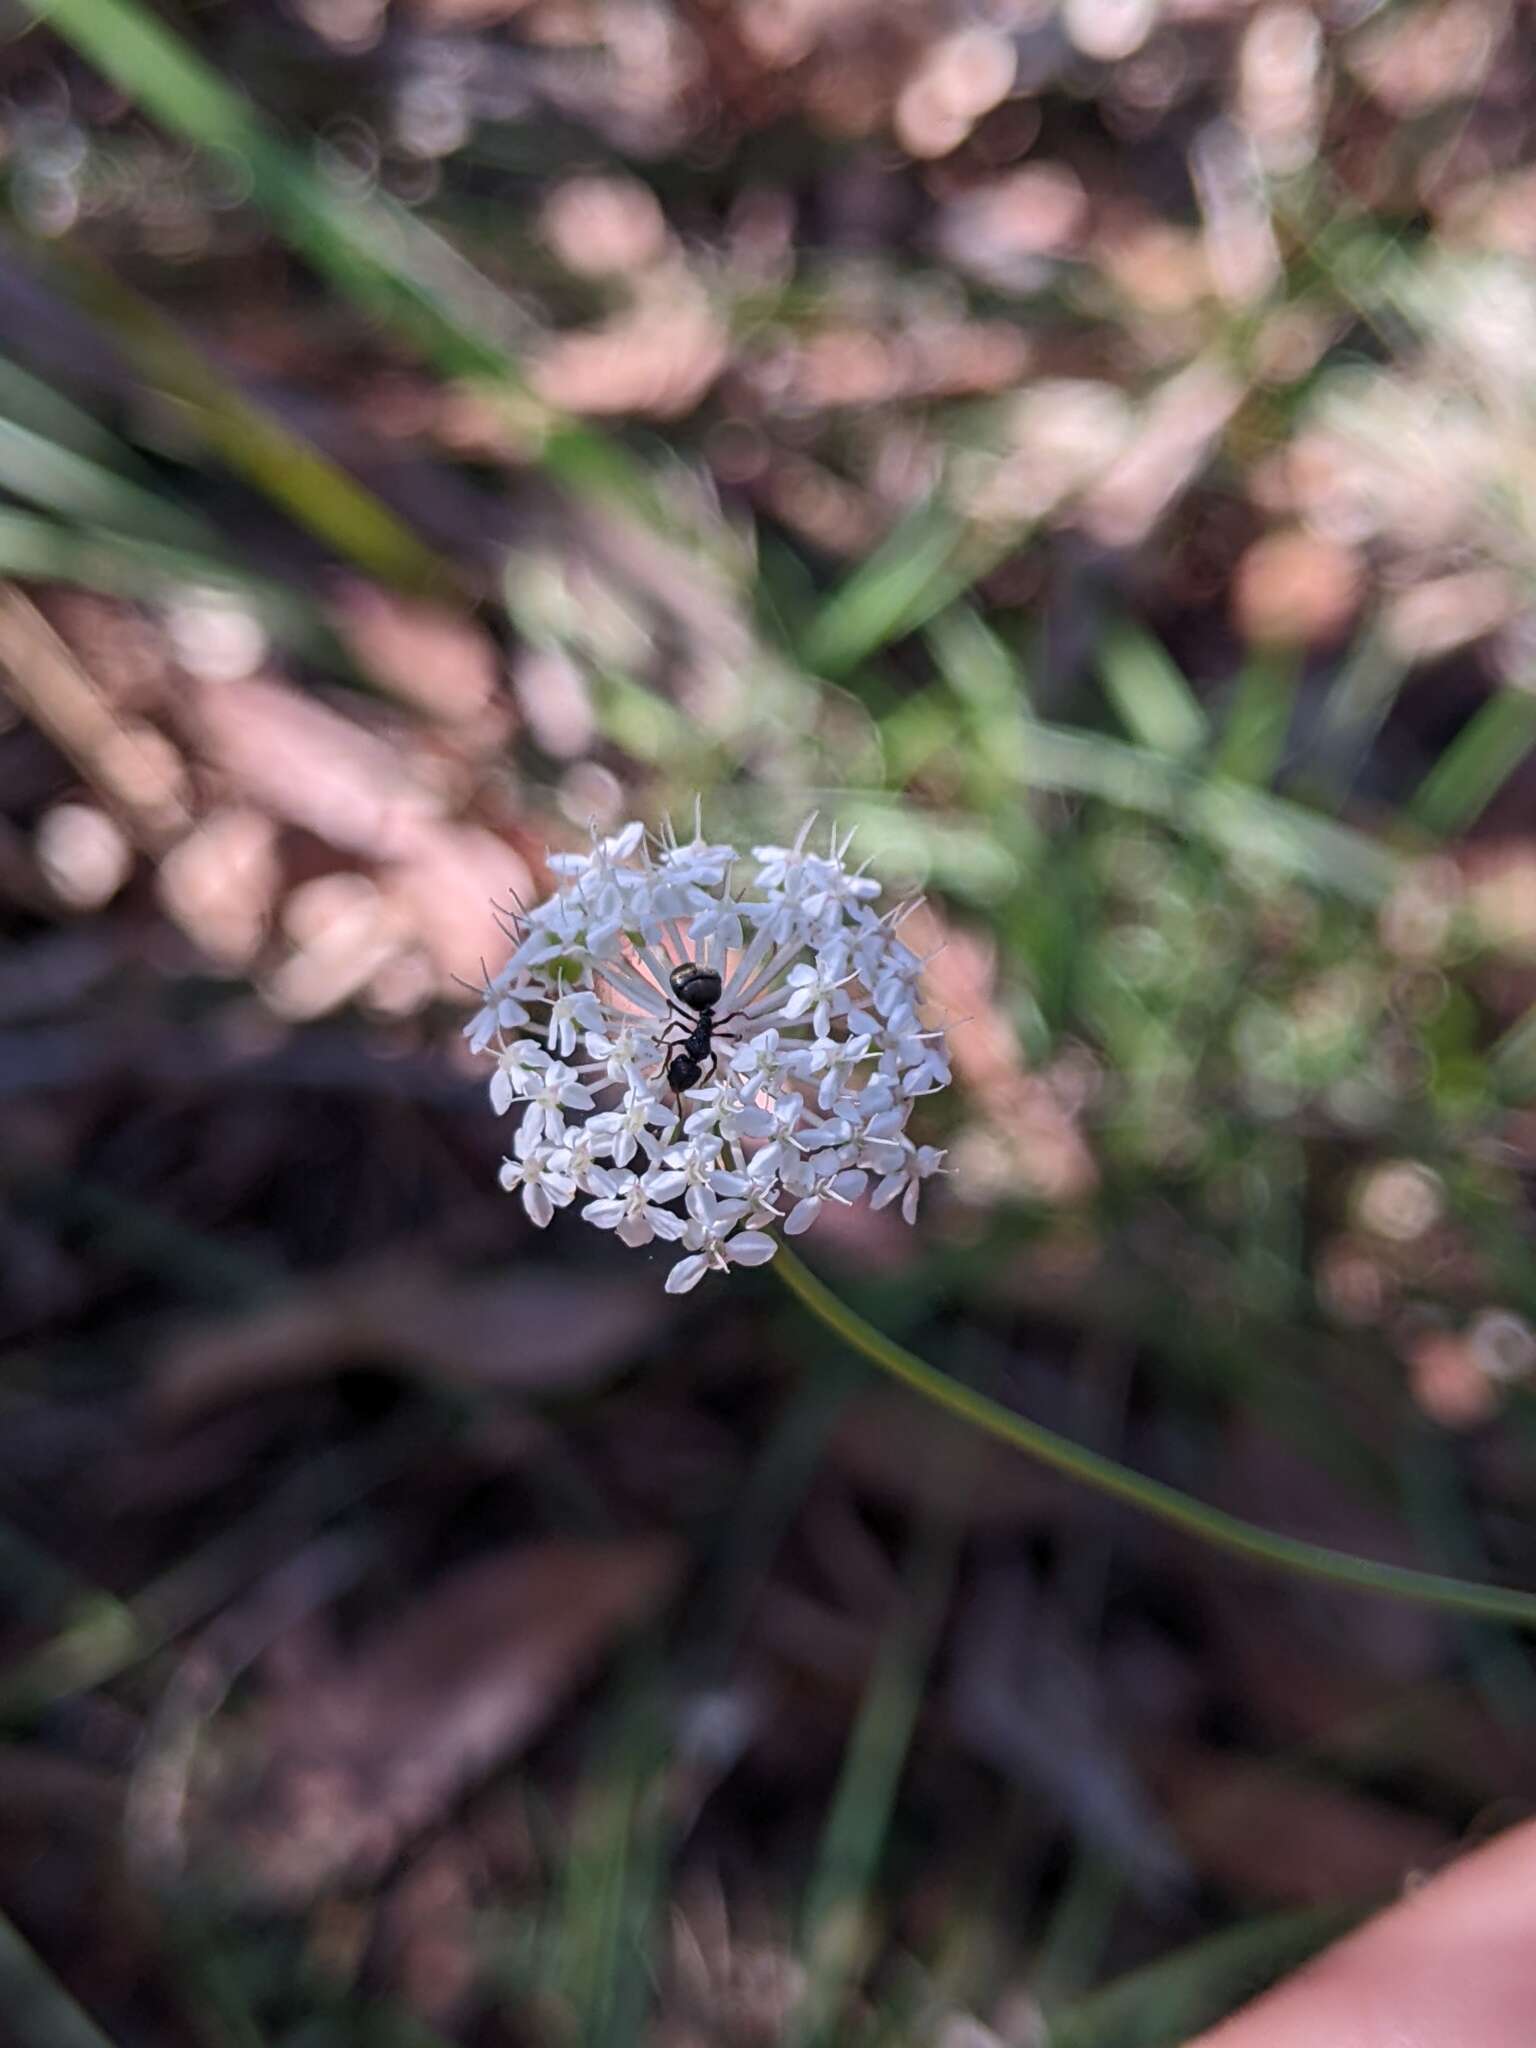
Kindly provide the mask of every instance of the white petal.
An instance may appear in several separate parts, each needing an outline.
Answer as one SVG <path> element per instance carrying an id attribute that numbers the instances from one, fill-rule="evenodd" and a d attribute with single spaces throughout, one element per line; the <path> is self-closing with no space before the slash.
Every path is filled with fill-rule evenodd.
<path id="1" fill-rule="evenodd" d="M 495 1115 L 505 1115 L 517 1097 L 510 1078 L 505 1068 L 499 1066 L 490 1078 L 490 1099 Z"/>
<path id="2" fill-rule="evenodd" d="M 798 1235 L 809 1229 L 819 1215 L 822 1205 L 821 1197 L 809 1197 L 797 1203 L 785 1221 L 784 1228 L 787 1235 Z"/>
<path id="3" fill-rule="evenodd" d="M 647 1208 L 644 1213 L 650 1227 L 656 1235 L 669 1241 L 677 1241 L 686 1233 L 687 1220 L 668 1210 L 659 1208 Z"/>
<path id="4" fill-rule="evenodd" d="M 553 1217 L 554 1209 L 547 1192 L 538 1182 L 524 1185 L 522 1197 L 524 1207 L 531 1220 L 539 1227 L 547 1227 Z"/>
<path id="5" fill-rule="evenodd" d="M 774 1256 L 777 1247 L 774 1239 L 763 1232 L 744 1232 L 731 1240 L 726 1248 L 728 1258 L 734 1263 L 751 1267 L 764 1264 Z"/>
<path id="6" fill-rule="evenodd" d="M 734 1133 L 739 1137 L 754 1138 L 764 1138 L 773 1135 L 777 1128 L 776 1120 L 770 1112 L 753 1104 L 735 1112 L 731 1120 Z"/>
<path id="7" fill-rule="evenodd" d="M 709 1261 L 704 1255 L 692 1255 L 682 1259 L 670 1270 L 665 1283 L 665 1291 L 671 1294 L 685 1293 L 695 1286 L 708 1267 Z"/>
<path id="8" fill-rule="evenodd" d="M 602 852 L 615 863 L 626 862 L 643 842 L 645 831 L 643 822 L 632 819 L 602 842 Z"/>
<path id="9" fill-rule="evenodd" d="M 628 1207 L 620 1200 L 608 1199 L 590 1202 L 582 1211 L 583 1219 L 601 1229 L 614 1229 L 624 1222 Z"/>

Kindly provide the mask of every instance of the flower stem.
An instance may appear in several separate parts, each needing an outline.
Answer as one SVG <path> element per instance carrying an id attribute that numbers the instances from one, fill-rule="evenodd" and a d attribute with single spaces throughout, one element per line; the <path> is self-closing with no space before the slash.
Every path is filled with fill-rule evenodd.
<path id="1" fill-rule="evenodd" d="M 1497 1620 L 1536 1630 L 1536 1594 L 1374 1561 L 1259 1527 L 1122 1465 L 1017 1414 L 926 1362 L 872 1326 L 812 1273 L 787 1246 L 781 1246 L 772 1264 L 788 1288 L 815 1317 L 865 1358 L 930 1401 L 1007 1444 L 1074 1479 L 1217 1548 L 1268 1568 L 1341 1584 L 1362 1591 Z"/>

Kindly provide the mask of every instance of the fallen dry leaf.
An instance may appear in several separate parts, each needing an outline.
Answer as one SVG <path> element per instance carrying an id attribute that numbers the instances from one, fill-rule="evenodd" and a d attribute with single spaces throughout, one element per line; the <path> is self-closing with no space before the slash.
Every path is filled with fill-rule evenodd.
<path id="1" fill-rule="evenodd" d="M 1530 1778 L 1536 1747 L 1530 1731 L 1501 1722 L 1480 1700 L 1459 1694 L 1452 1684 L 1432 1680 L 1416 1690 L 1333 1654 L 1335 1637 L 1294 1614 L 1281 1619 L 1271 1601 L 1254 1599 L 1251 1589 L 1210 1588 L 1213 1639 L 1227 1673 L 1225 1687 L 1266 1741 L 1289 1748 L 1302 1745 L 1359 1775 L 1390 1773 L 1421 1785 L 1446 1788 L 1479 1810 Z"/>
<path id="2" fill-rule="evenodd" d="M 1091 490 L 1084 505 L 1083 523 L 1093 537 L 1109 547 L 1130 547 L 1142 541 L 1172 502 L 1191 484 L 1210 457 L 1213 445 L 1242 400 L 1242 388 L 1221 366 L 1197 361 L 1165 382 L 1147 404 L 1132 442 Z"/>
<path id="3" fill-rule="evenodd" d="M 524 1747 L 573 1688 L 586 1678 L 615 1638 L 654 1615 L 676 1581 L 681 1548 L 669 1538 L 649 1537 L 619 1544 L 553 1540 L 490 1554 L 433 1585 L 410 1610 L 380 1625 L 354 1655 L 331 1671 L 311 1672 L 257 1704 L 239 1730 L 238 1747 L 253 1746 L 264 1762 L 214 1819 L 230 1832 L 258 1890 L 270 1897 L 298 1900 L 331 1883 L 366 1881 L 386 1869 L 404 1845 L 467 1788 Z"/>
<path id="4" fill-rule="evenodd" d="M 396 858 L 410 849 L 422 824 L 438 815 L 442 806 L 434 790 L 410 773 L 397 747 L 351 720 L 269 677 L 255 676 L 200 685 L 188 696 L 188 723 L 208 757 L 250 800 L 273 816 L 305 828 L 333 847 L 373 858 Z"/>
<path id="5" fill-rule="evenodd" d="M 863 1492 L 882 1502 L 956 1521 L 962 1527 L 981 1530 L 1051 1527 L 1080 1518 L 1084 1505 L 1083 1491 L 1029 1459 L 981 1436 L 968 1424 L 952 1421 L 905 1393 L 873 1392 L 854 1402 L 834 1433 L 828 1457 Z"/>
<path id="6" fill-rule="evenodd" d="M 154 853 L 173 843 L 188 824 L 185 762 L 164 734 L 141 719 L 122 716 L 31 600 L 17 589 L 0 592 L 0 678 L 10 697 L 68 759 L 111 809 L 133 842 Z"/>
<path id="7" fill-rule="evenodd" d="M 1158 1788 L 1183 1847 L 1201 1871 L 1246 1898 L 1288 1905 L 1321 1904 L 1396 1892 L 1410 1877 L 1435 1869 L 1454 1846 L 1454 1838 L 1438 1822 L 1377 1797 L 1249 1758 L 1201 1748 L 1161 1758 Z"/>
<path id="8" fill-rule="evenodd" d="M 1112 1700 L 1106 1678 L 1038 1587 L 1033 1573 L 1021 1558 L 981 1568 L 956 1623 L 947 1717 L 958 1742 L 1017 1784 L 1038 1792 L 1070 1821 L 1075 1837 L 1093 1844 L 1122 1868 L 1129 1882 L 1146 1896 L 1163 1895 L 1186 1884 L 1189 1870 L 1123 1746 L 1124 1706 Z"/>
<path id="9" fill-rule="evenodd" d="M 976 934 L 946 924 L 930 905 L 921 906 L 907 919 L 904 932 L 907 943 L 929 958 L 924 990 L 946 1031 L 955 1070 L 986 1115 L 975 1128 L 992 1156 L 987 1160 L 966 1156 L 961 1163 L 1008 1187 L 1024 1188 L 1044 1200 L 1070 1204 L 1083 1198 L 1096 1187 L 1099 1171 L 1071 1106 L 1043 1075 L 1028 1071 L 1018 1035 L 997 999 L 998 964 L 995 950 Z"/>
<path id="10" fill-rule="evenodd" d="M 498 921 L 497 907 L 535 900 L 538 891 L 529 868 L 518 852 L 496 834 L 474 825 L 444 822 L 421 828 L 407 853 L 384 869 L 380 880 L 387 896 L 399 908 L 438 971 L 441 991 L 451 992 L 455 977 L 462 981 L 479 980 L 486 955 L 497 961 L 507 948 L 505 933 Z"/>
<path id="11" fill-rule="evenodd" d="M 1232 600 L 1235 623 L 1247 641 L 1267 647 L 1291 648 L 1335 641 L 1346 631 L 1357 609 L 1364 583 L 1361 561 L 1354 550 L 1301 529 L 1273 532 L 1254 542 L 1242 555 L 1234 572 Z"/>
<path id="12" fill-rule="evenodd" d="M 1219 1477 L 1208 1489 L 1214 1504 L 1277 1530 L 1357 1555 L 1407 1567 L 1422 1564 L 1422 1555 L 1403 1524 L 1357 1496 L 1347 1484 L 1272 1434 L 1249 1415 L 1229 1425 Z M 1282 1595 L 1287 1605 L 1319 1617 L 1350 1645 L 1355 1666 L 1406 1684 L 1427 1679 L 1442 1656 L 1444 1621 L 1433 1612 L 1405 1601 L 1362 1599 L 1352 1591 L 1316 1583 L 1285 1582 Z"/>
<path id="13" fill-rule="evenodd" d="M 360 580 L 347 580 L 337 586 L 332 606 L 335 622 L 344 640 L 374 678 L 399 699 L 436 718 L 458 724 L 479 718 L 493 702 L 503 670 L 497 649 L 485 630 L 448 606 L 407 598 Z"/>
<path id="14" fill-rule="evenodd" d="M 725 337 L 714 315 L 704 302 L 671 291 L 663 301 L 638 305 L 601 327 L 557 336 L 530 368 L 530 385 L 545 402 L 561 409 L 594 416 L 636 413 L 659 419 L 681 418 L 695 408 L 728 360 Z"/>
<path id="15" fill-rule="evenodd" d="M 219 806 L 207 814 L 163 857 L 156 880 L 156 890 L 167 913 L 208 958 L 230 968 L 248 965 L 258 953 L 272 916 L 282 877 L 275 828 L 265 812 L 251 807 Z"/>
<path id="16" fill-rule="evenodd" d="M 387 1366 L 422 1377 L 528 1393 L 577 1392 L 599 1383 L 657 1328 L 669 1310 L 659 1290 L 646 1284 L 581 1276 L 580 1281 L 516 1267 L 486 1280 L 461 1280 L 405 1260 L 389 1268 L 348 1269 L 244 1318 L 200 1323 L 178 1333 L 165 1347 L 152 1370 L 149 1401 L 161 1416 L 177 1423 L 219 1405 L 361 1364 Z"/>

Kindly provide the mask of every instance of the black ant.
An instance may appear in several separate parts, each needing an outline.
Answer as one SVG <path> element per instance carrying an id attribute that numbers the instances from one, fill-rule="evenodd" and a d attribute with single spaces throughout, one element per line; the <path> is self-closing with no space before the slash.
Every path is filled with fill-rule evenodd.
<path id="1" fill-rule="evenodd" d="M 667 1080 L 675 1096 L 698 1085 L 707 1061 L 711 1079 L 718 1067 L 718 1056 L 712 1048 L 713 1033 L 728 1019 L 716 1020 L 713 1012 L 722 992 L 722 980 L 718 971 L 686 960 L 673 967 L 668 980 L 674 996 L 698 1017 L 676 1045 L 666 1066 Z"/>

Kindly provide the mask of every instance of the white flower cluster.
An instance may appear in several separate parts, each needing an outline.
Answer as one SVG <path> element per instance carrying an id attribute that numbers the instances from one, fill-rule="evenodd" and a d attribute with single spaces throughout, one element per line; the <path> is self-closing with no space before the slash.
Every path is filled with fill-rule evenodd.
<path id="1" fill-rule="evenodd" d="M 916 997 L 922 962 L 895 934 L 903 911 L 875 912 L 878 883 L 845 863 L 849 844 L 833 833 L 825 853 L 809 850 L 810 820 L 791 846 L 758 846 L 747 863 L 730 847 L 665 835 L 654 844 L 635 822 L 582 854 L 551 857 L 558 893 L 518 917 L 516 951 L 485 988 L 486 1003 L 466 1029 L 472 1049 L 495 1056 L 490 1095 L 497 1114 L 524 1105 L 502 1180 L 541 1227 L 582 1193 L 585 1220 L 638 1248 L 660 1238 L 682 1248 L 665 1287 L 681 1294 L 710 1270 L 765 1263 L 777 1248 L 769 1225 L 797 1235 L 830 1203 L 853 1203 L 872 1185 L 874 1207 L 896 1202 L 913 1222 L 921 1183 L 940 1169 L 943 1154 L 905 1135 L 912 1103 L 950 1080 L 942 1033 L 921 1026 Z"/>

